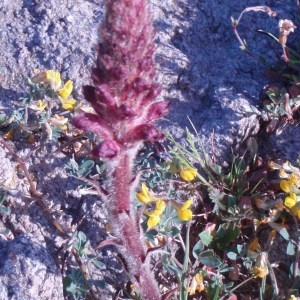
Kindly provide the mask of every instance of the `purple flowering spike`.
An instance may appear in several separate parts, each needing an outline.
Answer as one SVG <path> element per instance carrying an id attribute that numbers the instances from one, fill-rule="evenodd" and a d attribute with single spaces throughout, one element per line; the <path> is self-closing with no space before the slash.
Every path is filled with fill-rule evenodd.
<path id="1" fill-rule="evenodd" d="M 94 156 L 100 158 L 106 158 L 111 159 L 115 157 L 119 154 L 120 150 L 120 146 L 116 141 L 112 140 L 104 140 L 95 148 L 93 149 L 92 154 Z"/>
<path id="2" fill-rule="evenodd" d="M 159 101 L 161 102 L 157 102 L 151 105 L 148 111 L 147 120 L 148 121 L 150 122 L 155 121 L 159 119 L 168 114 L 169 110 L 169 105 L 171 104 L 167 101 Z"/>
<path id="3" fill-rule="evenodd" d="M 143 140 L 144 141 L 154 142 L 158 140 L 162 140 L 164 138 L 164 134 L 155 126 L 150 124 L 142 124 L 133 129 L 128 135 L 126 139 L 126 142 L 130 144 L 139 141 Z"/>
<path id="4" fill-rule="evenodd" d="M 97 65 L 92 70 L 92 76 L 93 86 L 85 86 L 82 91 L 86 99 L 95 110 L 95 114 L 84 114 L 74 117 L 73 125 L 83 130 L 92 131 L 98 135 L 101 142 L 93 148 L 92 155 L 107 159 L 110 184 L 105 188 L 108 192 L 107 202 L 108 218 L 113 226 L 114 234 L 121 244 L 120 250 L 127 265 L 130 278 L 139 292 L 142 300 L 160 300 L 161 296 L 156 282 L 149 266 L 145 261 L 147 250 L 140 231 L 139 221 L 132 196 L 135 192 L 134 177 L 134 160 L 138 150 L 143 141 L 154 142 L 163 138 L 163 133 L 152 123 L 167 114 L 170 105 L 165 101 L 157 101 L 161 88 L 155 81 L 156 73 L 153 57 L 155 49 L 153 41 L 154 35 L 147 0 L 106 0 L 106 14 L 105 19 L 99 31 L 101 42 L 98 47 Z"/>
<path id="5" fill-rule="evenodd" d="M 108 106 L 111 107 L 115 107 L 115 99 L 108 84 L 103 84 L 101 85 L 97 85 L 95 91 L 98 97 L 98 101 L 102 102 Z"/>
<path id="6" fill-rule="evenodd" d="M 86 131 L 90 131 L 95 133 L 100 136 L 106 139 L 112 138 L 113 136 L 112 127 L 108 126 L 106 122 L 102 120 L 96 115 L 89 113 L 84 113 L 75 117 L 72 121 L 72 125 L 73 125 L 79 129 Z"/>

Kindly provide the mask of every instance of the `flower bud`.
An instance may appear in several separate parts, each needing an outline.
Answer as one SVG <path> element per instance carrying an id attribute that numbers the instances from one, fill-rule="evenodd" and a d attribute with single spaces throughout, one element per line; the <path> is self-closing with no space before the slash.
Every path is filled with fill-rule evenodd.
<path id="1" fill-rule="evenodd" d="M 108 158 L 110 159 L 116 157 L 120 151 L 120 145 L 114 140 L 104 140 L 104 141 L 100 143 L 97 147 L 93 149 L 92 154 L 94 156 L 100 158 Z"/>

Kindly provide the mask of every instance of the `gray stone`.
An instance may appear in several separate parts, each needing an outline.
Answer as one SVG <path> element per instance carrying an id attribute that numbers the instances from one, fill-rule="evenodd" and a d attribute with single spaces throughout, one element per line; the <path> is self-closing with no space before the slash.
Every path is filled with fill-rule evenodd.
<path id="1" fill-rule="evenodd" d="M 34 238 L 23 234 L 10 241 L 0 240 L 0 299 L 3 300 L 58 300 L 63 299 L 63 293 L 62 278 L 53 258 L 45 248 L 36 242 Z"/>

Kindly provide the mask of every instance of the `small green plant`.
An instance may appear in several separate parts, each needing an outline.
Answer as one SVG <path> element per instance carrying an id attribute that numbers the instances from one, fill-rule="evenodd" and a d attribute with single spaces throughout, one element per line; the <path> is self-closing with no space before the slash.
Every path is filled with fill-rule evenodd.
<path id="1" fill-rule="evenodd" d="M 18 108 L 9 115 L 2 113 L 0 116 L 0 129 L 3 128 L 5 138 L 10 140 L 23 138 L 22 139 L 34 144 L 36 138 L 45 136 L 49 139 L 57 140 L 61 135 L 67 131 L 69 127 L 68 123 L 74 109 L 77 101 L 70 96 L 73 89 L 73 82 L 70 80 L 65 83 L 62 82 L 60 73 L 52 70 L 46 71 L 38 71 L 34 77 L 27 79 L 27 85 L 29 89 L 29 93 L 28 97 L 18 99 Z"/>
<path id="2" fill-rule="evenodd" d="M 69 252 L 75 251 L 83 265 L 81 268 L 74 266 L 69 266 L 67 270 L 66 274 L 64 278 L 64 287 L 66 292 L 70 294 L 76 299 L 86 299 L 86 296 L 89 294 L 93 287 L 97 289 L 104 289 L 106 285 L 104 280 L 92 280 L 93 276 L 92 267 L 102 270 L 106 268 L 105 264 L 100 261 L 97 255 L 94 253 L 86 236 L 83 232 L 79 231 L 74 233 L 69 241 L 66 245 L 66 250 L 71 251 Z M 88 277 L 85 273 L 84 272 L 88 273 Z"/>
<path id="3" fill-rule="evenodd" d="M 282 48 L 283 53 L 282 58 L 283 62 L 279 62 L 276 68 L 271 68 L 268 73 L 279 82 L 280 82 L 283 87 L 281 88 L 275 85 L 266 85 L 265 92 L 266 99 L 263 99 L 262 104 L 262 110 L 252 106 L 252 111 L 261 117 L 262 121 L 268 124 L 265 131 L 280 134 L 287 123 L 297 123 L 300 104 L 300 91 L 298 87 L 299 77 L 299 64 L 300 58 L 299 49 L 295 50 L 288 46 L 287 47 L 288 36 L 293 33 L 296 27 L 291 20 L 286 19 L 279 21 L 279 36 L 278 38 L 272 34 L 263 30 L 258 31 L 267 35 L 276 41 Z M 254 7 L 248 7 L 244 10 L 237 19 L 232 18 L 232 23 L 234 32 L 240 44 L 240 48 L 252 57 L 254 57 L 248 48 L 245 40 L 242 40 L 237 30 L 239 24 L 244 13 L 252 11 L 259 12 L 261 11 L 273 16 L 277 15 L 272 9 L 266 6 L 256 6 Z"/>
<path id="4" fill-rule="evenodd" d="M 0 190 L 0 214 L 3 214 L 9 216 L 11 212 L 11 209 L 5 205 L 5 193 L 1 191 L 1 188 Z"/>

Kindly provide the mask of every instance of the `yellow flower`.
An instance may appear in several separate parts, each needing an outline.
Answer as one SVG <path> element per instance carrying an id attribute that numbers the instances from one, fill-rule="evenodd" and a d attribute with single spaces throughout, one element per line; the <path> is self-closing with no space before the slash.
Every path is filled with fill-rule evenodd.
<path id="1" fill-rule="evenodd" d="M 77 102 L 76 100 L 72 98 L 70 99 L 65 99 L 61 98 L 62 108 L 66 110 L 74 110 L 75 106 Z"/>
<path id="2" fill-rule="evenodd" d="M 32 144 L 35 142 L 35 138 L 33 134 L 30 134 L 27 139 L 28 142 Z"/>
<path id="3" fill-rule="evenodd" d="M 141 192 L 137 193 L 137 195 L 136 195 L 138 199 L 141 203 L 146 204 L 146 205 L 154 201 L 154 199 L 152 198 L 146 185 L 143 183 L 141 188 Z"/>
<path id="4" fill-rule="evenodd" d="M 192 201 L 190 200 L 186 200 L 183 205 L 180 207 L 176 205 L 175 204 L 175 208 L 177 212 L 178 218 L 183 221 L 188 221 L 192 219 L 192 211 L 188 208 L 192 205 Z"/>
<path id="5" fill-rule="evenodd" d="M 280 169 L 279 173 L 279 177 L 282 178 L 288 178 L 289 176 L 285 171 L 284 169 Z"/>
<path id="6" fill-rule="evenodd" d="M 5 133 L 3 137 L 4 137 L 5 140 L 12 140 L 14 135 L 14 131 L 15 130 L 11 129 L 6 133 Z"/>
<path id="7" fill-rule="evenodd" d="M 261 247 L 258 241 L 258 240 L 257 236 L 249 245 L 247 253 L 247 256 L 252 259 L 254 259 L 258 257 L 258 256 L 261 252 Z"/>
<path id="8" fill-rule="evenodd" d="M 299 298 L 295 297 L 297 296 L 291 295 L 289 299 L 287 300 L 299 300 Z"/>
<path id="9" fill-rule="evenodd" d="M 192 280 L 190 286 L 188 289 L 188 291 L 189 295 L 193 295 L 197 292 L 196 291 L 200 292 L 204 290 L 205 288 L 203 281 L 203 277 L 202 274 L 198 273 L 192 278 Z"/>
<path id="10" fill-rule="evenodd" d="M 61 86 L 61 78 L 60 73 L 53 70 L 50 70 L 46 71 L 46 80 L 50 85 L 51 89 L 55 90 L 54 91 L 58 90 Z"/>
<path id="11" fill-rule="evenodd" d="M 280 187 L 284 192 L 289 193 L 291 191 L 292 183 L 290 180 L 282 180 L 280 183 Z"/>
<path id="12" fill-rule="evenodd" d="M 164 210 L 166 205 L 164 201 L 160 199 L 161 200 L 157 200 L 155 208 L 153 212 L 150 212 L 146 211 L 143 213 L 149 217 L 147 223 L 148 228 L 154 227 L 155 226 L 160 222 L 161 218 L 161 214 L 162 214 Z"/>
<path id="13" fill-rule="evenodd" d="M 64 88 L 59 89 L 58 92 L 59 96 L 64 99 L 67 99 L 71 93 L 73 89 L 73 82 L 70 80 L 68 80 L 63 87 Z"/>
<path id="14" fill-rule="evenodd" d="M 45 103 L 41 100 L 38 100 L 37 103 L 32 103 L 28 105 L 29 108 L 36 111 L 44 111 L 47 106 L 47 103 Z"/>
<path id="15" fill-rule="evenodd" d="M 292 173 L 290 176 L 289 180 L 291 183 L 293 185 L 297 187 L 299 187 L 300 185 L 300 175 L 295 173 Z"/>
<path id="16" fill-rule="evenodd" d="M 297 197 L 295 193 L 291 192 L 289 196 L 286 197 L 284 202 L 285 206 L 289 207 L 287 208 L 292 208 L 294 205 L 295 207 L 295 205 L 297 201 Z"/>
<path id="17" fill-rule="evenodd" d="M 145 214 L 149 217 L 147 223 L 148 228 L 154 227 L 159 223 L 161 219 L 160 215 L 158 215 L 153 212 L 151 212 L 145 211 L 144 214 Z"/>
<path id="18" fill-rule="evenodd" d="M 267 263 L 267 258 L 268 254 L 266 252 L 262 252 L 257 258 L 255 265 L 253 268 L 253 273 L 255 278 L 256 277 L 263 278 L 269 273 Z"/>
<path id="19" fill-rule="evenodd" d="M 192 181 L 197 175 L 197 169 L 190 167 L 189 168 L 185 168 L 180 171 L 180 175 L 183 180 L 188 181 Z"/>
<path id="20" fill-rule="evenodd" d="M 163 200 L 159 199 L 160 200 L 157 200 L 154 212 L 156 214 L 161 215 L 164 210 L 166 206 L 165 202 Z"/>
<path id="21" fill-rule="evenodd" d="M 68 122 L 68 118 L 62 117 L 64 116 L 60 116 L 56 114 L 55 114 L 53 118 L 52 116 L 49 120 L 49 123 L 55 126 L 59 129 L 63 131 L 66 131 L 68 128 L 67 124 Z"/>
<path id="22" fill-rule="evenodd" d="M 292 213 L 299 219 L 300 219 L 300 202 L 297 202 L 294 206 L 290 208 Z"/>
<path id="23" fill-rule="evenodd" d="M 255 267 L 253 268 L 254 276 L 257 277 L 264 278 L 268 273 L 268 268 L 266 267 Z"/>

